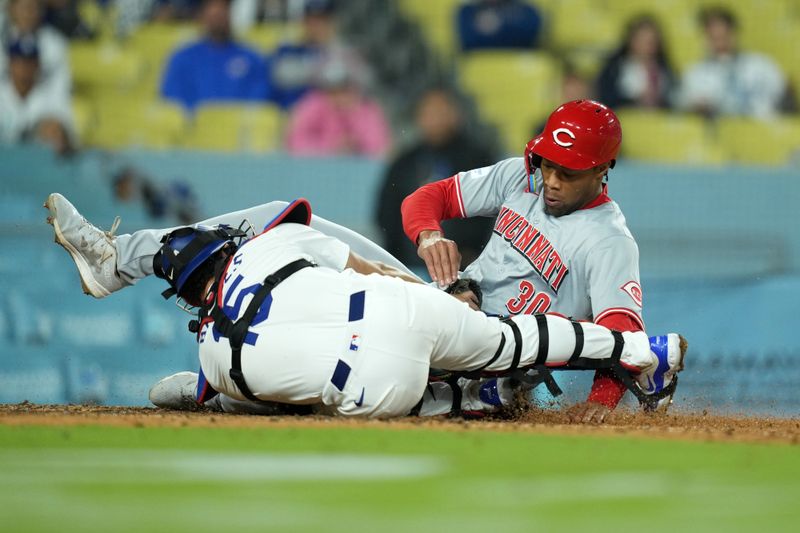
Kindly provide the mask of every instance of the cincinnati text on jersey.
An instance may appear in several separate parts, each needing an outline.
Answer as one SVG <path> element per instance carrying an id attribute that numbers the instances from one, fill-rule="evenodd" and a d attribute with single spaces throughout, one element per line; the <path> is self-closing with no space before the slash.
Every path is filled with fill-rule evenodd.
<path id="1" fill-rule="evenodd" d="M 503 206 L 497 218 L 493 231 L 510 243 L 513 249 L 520 253 L 556 294 L 569 271 L 569 270 L 557 251 L 550 242 L 538 229 L 531 225 L 525 217 L 506 206 Z"/>

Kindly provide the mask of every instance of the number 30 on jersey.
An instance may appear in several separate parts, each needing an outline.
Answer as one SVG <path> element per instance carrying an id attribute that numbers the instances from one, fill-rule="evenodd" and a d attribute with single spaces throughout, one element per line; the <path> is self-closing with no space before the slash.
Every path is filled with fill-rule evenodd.
<path id="1" fill-rule="evenodd" d="M 527 314 L 544 313 L 550 308 L 551 302 L 550 296 L 541 292 L 537 293 L 533 284 L 527 280 L 522 280 L 519 284 L 519 294 L 514 298 L 509 299 L 506 303 L 506 307 L 510 314 L 514 315 L 519 314 Z"/>

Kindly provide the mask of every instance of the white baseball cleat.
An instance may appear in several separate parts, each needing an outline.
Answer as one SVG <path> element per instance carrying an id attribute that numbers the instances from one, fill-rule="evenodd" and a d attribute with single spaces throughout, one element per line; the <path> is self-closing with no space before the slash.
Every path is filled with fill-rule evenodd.
<path id="1" fill-rule="evenodd" d="M 658 362 L 634 377 L 641 390 L 648 396 L 652 396 L 654 401 L 644 404 L 645 410 L 652 411 L 666 411 L 672 401 L 677 384 L 677 375 L 684 367 L 684 360 L 688 345 L 687 341 L 680 335 L 675 333 L 671 333 L 664 335 L 650 337 L 650 350 Z"/>
<path id="2" fill-rule="evenodd" d="M 186 371 L 177 373 L 162 379 L 151 388 L 149 392 L 149 399 L 155 406 L 168 409 L 181 410 L 196 410 L 200 407 L 195 400 L 198 380 L 198 374 L 193 372 Z"/>
<path id="3" fill-rule="evenodd" d="M 55 242 L 65 248 L 77 266 L 84 292 L 96 298 L 102 298 L 128 285 L 122 279 L 117 272 L 116 267 L 117 252 L 113 233 L 118 227 L 120 219 L 116 218 L 110 230 L 106 232 L 89 223 L 65 197 L 57 192 L 49 195 L 44 205 L 50 211 L 47 221 L 53 226 L 55 234 Z"/>

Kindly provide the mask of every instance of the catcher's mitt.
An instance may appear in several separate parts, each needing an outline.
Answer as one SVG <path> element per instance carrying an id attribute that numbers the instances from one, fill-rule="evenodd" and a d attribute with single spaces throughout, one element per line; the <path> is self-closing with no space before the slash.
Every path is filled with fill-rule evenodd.
<path id="1" fill-rule="evenodd" d="M 477 299 L 478 307 L 482 307 L 482 290 L 479 284 L 476 280 L 469 278 L 461 278 L 463 279 L 458 279 L 446 288 L 445 292 L 453 295 L 460 294 L 471 290 Z"/>

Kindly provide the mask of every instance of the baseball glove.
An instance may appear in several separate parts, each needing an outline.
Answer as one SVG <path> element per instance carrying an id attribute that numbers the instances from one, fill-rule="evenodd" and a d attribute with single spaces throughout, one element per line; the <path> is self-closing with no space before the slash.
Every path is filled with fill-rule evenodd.
<path id="1" fill-rule="evenodd" d="M 445 289 L 445 292 L 452 295 L 460 294 L 471 290 L 477 299 L 478 307 L 482 307 L 482 290 L 478 282 L 473 279 L 467 278 L 463 278 L 455 281 Z"/>

